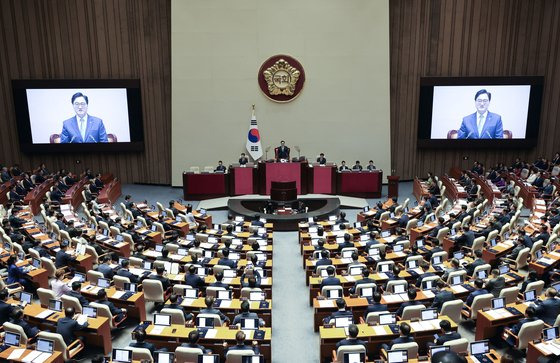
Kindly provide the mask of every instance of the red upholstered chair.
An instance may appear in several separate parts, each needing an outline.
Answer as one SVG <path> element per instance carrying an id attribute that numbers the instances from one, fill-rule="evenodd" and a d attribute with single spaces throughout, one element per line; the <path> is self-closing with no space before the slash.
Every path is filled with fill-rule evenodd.
<path id="1" fill-rule="evenodd" d="M 457 139 L 458 135 L 458 131 L 454 129 L 450 130 L 447 134 L 447 139 Z"/>
<path id="2" fill-rule="evenodd" d="M 275 156 L 275 160 L 278 160 L 278 153 L 279 149 L 280 148 L 276 147 L 274 149 Z"/>
<path id="3" fill-rule="evenodd" d="M 110 143 L 111 143 L 119 141 L 117 140 L 117 136 L 114 134 L 108 133 L 110 134 L 107 134 L 109 144 Z"/>
<path id="4" fill-rule="evenodd" d="M 513 137 L 512 132 L 509 130 L 503 130 L 503 138 L 506 139 L 512 139 Z"/>
<path id="5" fill-rule="evenodd" d="M 52 134 L 50 137 L 50 143 L 60 143 L 60 141 L 61 139 L 59 134 Z"/>

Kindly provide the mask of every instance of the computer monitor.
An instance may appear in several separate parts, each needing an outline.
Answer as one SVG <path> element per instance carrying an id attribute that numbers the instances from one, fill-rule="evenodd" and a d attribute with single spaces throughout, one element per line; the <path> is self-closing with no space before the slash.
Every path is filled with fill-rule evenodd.
<path id="1" fill-rule="evenodd" d="M 98 286 L 102 288 L 109 288 L 111 284 L 111 281 L 108 279 L 103 278 L 99 278 L 98 281 Z"/>
<path id="2" fill-rule="evenodd" d="M 334 320 L 334 324 L 336 328 L 344 328 L 349 327 L 349 325 L 353 323 L 353 321 L 352 317 L 348 316 L 349 317 L 344 316 L 346 317 L 336 317 Z"/>
<path id="3" fill-rule="evenodd" d="M 249 300 L 252 301 L 262 301 L 266 299 L 266 295 L 264 292 L 260 291 L 251 291 L 249 294 Z"/>
<path id="4" fill-rule="evenodd" d="M 106 236 L 110 235 L 109 234 L 109 230 L 105 229 L 103 231 L 103 235 Z"/>
<path id="5" fill-rule="evenodd" d="M 222 300 L 231 300 L 232 298 L 232 291 L 230 290 L 218 290 L 217 293 L 217 299 Z"/>
<path id="6" fill-rule="evenodd" d="M 440 256 L 435 256 L 433 257 L 432 258 L 432 265 L 437 265 L 442 263 L 442 257 Z"/>
<path id="7" fill-rule="evenodd" d="M 326 290 L 326 294 L 328 299 L 337 299 L 342 297 L 341 294 L 341 290 L 335 289 L 328 289 L 330 290 Z"/>
<path id="8" fill-rule="evenodd" d="M 497 309 L 504 308 L 506 303 L 505 302 L 505 298 L 495 298 L 491 300 L 492 305 L 492 309 Z"/>
<path id="9" fill-rule="evenodd" d="M 155 250 L 156 252 L 160 252 L 162 251 L 164 246 L 160 244 L 156 244 L 155 246 Z"/>
<path id="10" fill-rule="evenodd" d="M 390 236 L 391 235 L 390 231 L 386 230 L 381 232 L 381 236 L 382 238 L 386 238 Z"/>
<path id="11" fill-rule="evenodd" d="M 510 270 L 510 268 L 508 264 L 503 264 L 499 266 L 499 270 L 500 274 L 505 274 L 509 272 Z"/>
<path id="12" fill-rule="evenodd" d="M 378 256 L 380 253 L 380 249 L 376 247 L 372 248 L 370 248 L 368 252 L 369 256 Z"/>
<path id="13" fill-rule="evenodd" d="M 437 309 L 426 309 L 421 311 L 421 320 L 430 320 L 437 319 L 438 317 Z"/>
<path id="14" fill-rule="evenodd" d="M 353 250 L 346 250 L 342 252 L 342 258 L 351 258 L 353 253 L 356 251 Z"/>
<path id="15" fill-rule="evenodd" d="M 112 353 L 112 360 L 113 362 L 126 363 L 131 363 L 132 361 L 132 352 L 131 350 L 123 349 L 113 348 Z"/>
<path id="16" fill-rule="evenodd" d="M 89 317 L 90 318 L 96 318 L 97 316 L 97 309 L 96 307 L 84 306 L 82 309 L 83 314 Z"/>
<path id="17" fill-rule="evenodd" d="M 497 245 L 497 241 L 494 237 L 490 242 L 491 247 L 495 247 Z"/>
<path id="18" fill-rule="evenodd" d="M 186 256 L 188 254 L 188 250 L 184 248 L 178 248 L 177 253 L 178 255 L 182 256 Z"/>
<path id="19" fill-rule="evenodd" d="M 20 343 L 21 336 L 20 334 L 7 331 L 5 333 L 4 340 L 4 344 L 10 346 L 14 346 L 19 347 Z"/>
<path id="20" fill-rule="evenodd" d="M 418 221 L 417 223 L 417 227 L 422 227 L 424 224 L 424 222 L 422 221 Z"/>
<path id="21" fill-rule="evenodd" d="M 184 291 L 184 297 L 186 298 L 190 298 L 194 299 L 198 298 L 198 289 L 190 288 L 185 288 Z"/>
<path id="22" fill-rule="evenodd" d="M 254 330 L 259 328 L 259 319 L 249 318 L 243 318 L 240 323 L 241 327 L 241 329 L 245 329 Z"/>
<path id="23" fill-rule="evenodd" d="M 477 272 L 477 278 L 482 279 L 484 279 L 488 277 L 487 270 L 480 270 L 478 271 Z"/>
<path id="24" fill-rule="evenodd" d="M 404 245 L 402 244 L 395 244 L 393 248 L 393 252 L 402 252 L 404 249 Z"/>
<path id="25" fill-rule="evenodd" d="M 354 225 L 355 228 L 360 228 L 362 227 L 361 222 L 355 222 Z"/>
<path id="26" fill-rule="evenodd" d="M 453 276 L 451 280 L 451 285 L 459 285 L 463 283 L 463 275 L 455 275 L 457 276 Z"/>
<path id="27" fill-rule="evenodd" d="M 422 283 L 422 289 L 425 290 L 429 290 L 433 289 L 433 285 L 434 281 L 432 280 L 423 280 Z"/>
<path id="28" fill-rule="evenodd" d="M 349 352 L 344 354 L 344 358 L 343 362 L 346 363 L 362 363 L 366 362 L 366 360 L 365 353 L 357 353 Z"/>
<path id="29" fill-rule="evenodd" d="M 171 324 L 171 315 L 167 314 L 156 314 L 158 313 L 154 314 L 154 325 L 166 326 L 170 326 Z"/>
<path id="30" fill-rule="evenodd" d="M 135 283 L 124 283 L 124 290 L 129 292 L 136 293 L 137 291 L 137 284 Z"/>
<path id="31" fill-rule="evenodd" d="M 214 252 L 209 250 L 204 250 L 204 258 L 213 258 L 214 256 Z"/>
<path id="32" fill-rule="evenodd" d="M 121 242 L 125 239 L 124 238 L 123 236 L 119 234 L 119 235 L 116 236 L 116 240 L 117 242 Z"/>
<path id="33" fill-rule="evenodd" d="M 537 260 L 541 258 L 543 255 L 543 254 L 542 250 L 537 250 L 535 253 L 536 258 Z"/>
<path id="34" fill-rule="evenodd" d="M 49 310 L 60 312 L 62 311 L 62 301 L 54 299 L 49 299 Z"/>
<path id="35" fill-rule="evenodd" d="M 201 277 L 205 277 L 207 273 L 206 268 L 204 267 L 198 267 L 197 270 L 196 274 Z"/>
<path id="36" fill-rule="evenodd" d="M 31 304 L 32 298 L 32 294 L 27 292 L 22 291 L 20 294 L 20 302 L 24 303 L 25 305 L 30 304 Z"/>
<path id="37" fill-rule="evenodd" d="M 372 297 L 374 292 L 374 291 L 373 287 L 368 287 L 364 288 L 361 288 L 360 291 L 361 291 L 360 296 L 363 297 Z"/>
<path id="38" fill-rule="evenodd" d="M 436 353 L 444 351 L 450 351 L 450 346 L 446 346 L 440 345 L 442 346 L 434 346 L 430 347 L 429 353 L 430 357 L 433 357 Z"/>
<path id="39" fill-rule="evenodd" d="M 381 325 L 392 324 L 396 324 L 396 314 L 392 313 L 387 313 L 389 314 L 380 314 L 379 317 L 379 322 Z"/>
<path id="40" fill-rule="evenodd" d="M 127 259 L 123 257 L 119 257 L 118 260 L 118 264 L 121 265 L 122 265 L 123 261 L 127 260 Z"/>
<path id="41" fill-rule="evenodd" d="M 388 264 L 381 264 L 380 267 L 381 272 L 389 272 L 390 270 L 390 265 Z"/>
<path id="42" fill-rule="evenodd" d="M 152 270 L 152 264 L 153 266 L 152 262 L 148 261 L 144 261 L 143 264 L 143 269 L 148 270 Z"/>
<path id="43" fill-rule="evenodd" d="M 175 360 L 174 353 L 163 351 L 157 351 L 154 353 L 155 359 L 155 363 L 174 363 Z"/>
<path id="44" fill-rule="evenodd" d="M 403 284 L 396 284 L 398 285 L 393 285 L 393 290 L 395 294 L 397 294 L 404 293 L 406 290 L 406 286 Z"/>
<path id="45" fill-rule="evenodd" d="M 526 302 L 535 301 L 536 299 L 536 290 L 528 290 L 524 292 L 524 299 Z"/>
<path id="46" fill-rule="evenodd" d="M 548 341 L 546 340 L 551 340 L 555 339 L 559 337 L 559 327 L 557 326 L 555 327 L 547 328 L 543 330 L 543 340 Z"/>
<path id="47" fill-rule="evenodd" d="M 202 354 L 198 356 L 198 363 L 220 363 L 220 359 L 219 355 L 215 354 L 215 355 Z"/>
<path id="48" fill-rule="evenodd" d="M 251 355 L 247 356 L 242 356 L 241 363 L 264 363 L 264 357 L 259 355 Z"/>
<path id="49" fill-rule="evenodd" d="M 464 253 L 461 251 L 457 251 L 456 253 L 455 251 L 453 257 L 459 260 L 463 259 L 464 257 Z"/>
<path id="50" fill-rule="evenodd" d="M 41 260 L 36 258 L 32 258 L 32 263 L 31 263 L 34 268 L 40 268 L 41 266 Z"/>
<path id="51" fill-rule="evenodd" d="M 489 340 L 480 340 L 482 341 L 477 341 L 470 343 L 470 354 L 472 355 L 485 354 L 489 352 L 490 351 L 489 346 Z"/>
<path id="52" fill-rule="evenodd" d="M 370 209 L 369 204 L 368 206 L 364 206 L 363 208 L 363 212 L 368 212 Z"/>
<path id="53" fill-rule="evenodd" d="M 559 282 L 552 284 L 551 287 L 556 288 L 554 289 L 558 292 L 560 292 L 560 282 Z"/>
<path id="54" fill-rule="evenodd" d="M 406 350 L 392 350 L 387 352 L 387 362 L 390 363 L 403 363 L 408 361 L 408 351 Z"/>
<path id="55" fill-rule="evenodd" d="M 154 232 L 158 231 L 157 230 L 157 228 L 155 224 L 154 223 L 151 227 L 151 231 Z"/>
<path id="56" fill-rule="evenodd" d="M 423 247 L 424 247 L 424 241 L 423 239 L 419 239 L 416 241 L 416 245 L 418 248 Z"/>
<path id="57" fill-rule="evenodd" d="M 196 319 L 197 323 L 197 327 L 209 328 L 213 328 L 214 326 L 214 318 L 198 317 Z"/>
<path id="58" fill-rule="evenodd" d="M 53 353 L 54 349 L 54 342 L 55 341 L 41 338 L 38 338 L 37 341 L 36 346 L 36 350 L 41 352 L 48 353 Z"/>
<path id="59" fill-rule="evenodd" d="M 418 261 L 416 260 L 410 260 L 406 262 L 407 264 L 407 269 L 413 269 L 417 267 L 418 265 Z"/>
<path id="60" fill-rule="evenodd" d="M 363 268 L 362 266 L 352 266 L 354 267 L 350 267 L 348 273 L 349 271 L 349 275 L 354 276 L 361 275 Z"/>

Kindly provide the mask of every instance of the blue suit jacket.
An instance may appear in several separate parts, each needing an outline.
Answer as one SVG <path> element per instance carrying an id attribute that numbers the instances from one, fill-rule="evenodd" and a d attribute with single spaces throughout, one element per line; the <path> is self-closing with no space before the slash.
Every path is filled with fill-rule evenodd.
<path id="1" fill-rule="evenodd" d="M 488 112 L 480 138 L 478 134 L 477 121 L 477 112 L 474 113 L 463 118 L 461 126 L 458 132 L 458 139 L 503 139 L 503 128 L 501 116 L 492 112 Z"/>
<path id="2" fill-rule="evenodd" d="M 60 143 L 89 143 L 108 142 L 106 131 L 102 119 L 89 115 L 88 114 L 85 136 L 85 140 L 82 139 L 78 124 L 77 116 L 68 119 L 63 122 L 63 128 L 60 136 L 61 138 Z"/>

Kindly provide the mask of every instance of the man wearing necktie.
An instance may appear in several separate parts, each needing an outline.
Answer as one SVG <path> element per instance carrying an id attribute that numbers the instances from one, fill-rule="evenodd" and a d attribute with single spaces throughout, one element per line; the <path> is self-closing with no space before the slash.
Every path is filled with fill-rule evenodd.
<path id="1" fill-rule="evenodd" d="M 68 119 L 63 122 L 63 129 L 60 136 L 61 143 L 91 143 L 108 142 L 107 134 L 102 119 L 87 114 L 89 100 L 88 97 L 80 92 L 78 92 L 72 96 L 71 101 L 76 115 Z"/>
<path id="2" fill-rule="evenodd" d="M 285 141 L 282 140 L 280 146 L 276 148 L 276 155 L 277 161 L 284 160 L 289 160 L 290 154 L 290 148 L 286 146 L 285 145 Z"/>
<path id="3" fill-rule="evenodd" d="M 503 128 L 501 116 L 497 114 L 488 111 L 491 99 L 491 93 L 484 89 L 480 89 L 475 96 L 475 102 L 476 112 L 463 118 L 461 126 L 458 132 L 457 139 L 503 139 Z"/>

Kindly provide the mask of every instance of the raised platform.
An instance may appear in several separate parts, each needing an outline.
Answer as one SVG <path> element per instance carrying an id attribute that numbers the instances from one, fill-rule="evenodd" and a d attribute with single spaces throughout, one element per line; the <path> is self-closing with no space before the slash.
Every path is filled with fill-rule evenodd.
<path id="1" fill-rule="evenodd" d="M 299 195 L 297 200 L 317 199 L 338 198 L 340 201 L 340 207 L 361 209 L 368 204 L 367 199 L 363 198 L 323 194 L 309 194 L 305 195 Z M 253 194 L 249 195 L 230 197 L 225 197 L 201 200 L 196 208 L 202 208 L 208 210 L 225 209 L 228 205 L 228 201 L 231 199 L 237 199 L 270 200 L 268 196 Z"/>
<path id="2" fill-rule="evenodd" d="M 266 214 L 261 212 L 270 200 L 269 198 L 249 199 L 241 198 L 228 200 L 228 206 L 229 212 L 234 215 L 238 215 L 242 216 L 248 220 L 251 220 L 255 214 L 260 214 L 261 218 L 265 218 L 269 222 L 273 222 L 275 231 L 297 231 L 299 221 L 306 221 L 310 216 L 319 219 L 325 219 L 332 215 L 336 215 L 339 211 L 341 205 L 339 198 L 329 197 L 331 198 L 303 198 L 297 199 L 302 201 L 308 209 L 308 213 L 286 214 Z"/>

